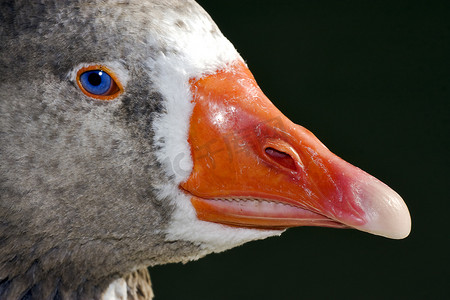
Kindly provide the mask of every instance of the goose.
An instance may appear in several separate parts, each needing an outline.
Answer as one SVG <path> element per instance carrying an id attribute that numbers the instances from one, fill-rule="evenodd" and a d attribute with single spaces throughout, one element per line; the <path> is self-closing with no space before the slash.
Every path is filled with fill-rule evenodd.
<path id="1" fill-rule="evenodd" d="M 402 198 L 385 184 L 330 152 L 311 132 L 287 119 L 261 91 L 245 62 L 203 9 L 192 0 L 156 0 L 36 1 L 6 0 L 1 2 L 0 85 L 0 299 L 151 299 L 153 295 L 147 266 L 195 260 L 214 252 L 220 252 L 251 241 L 279 235 L 288 228 L 296 226 L 319 226 L 337 228 L 351 228 L 393 239 L 405 238 L 410 233 L 411 221 L 408 210 Z"/>

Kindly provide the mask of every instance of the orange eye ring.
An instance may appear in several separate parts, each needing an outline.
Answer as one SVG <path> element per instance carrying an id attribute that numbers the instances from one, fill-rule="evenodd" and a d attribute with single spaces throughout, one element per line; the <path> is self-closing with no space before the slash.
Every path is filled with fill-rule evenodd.
<path id="1" fill-rule="evenodd" d="M 107 101 L 112 100 L 118 97 L 123 91 L 123 87 L 120 81 L 117 77 L 115 73 L 108 68 L 102 65 L 92 65 L 90 66 L 84 67 L 78 70 L 76 75 L 76 79 L 78 86 L 83 93 L 88 96 L 95 99 Z M 88 75 L 94 75 L 94 79 L 98 85 L 103 84 L 104 86 L 105 82 L 101 83 L 101 80 L 106 81 L 99 76 L 107 79 L 105 89 L 105 91 L 93 91 L 92 87 L 96 90 L 96 85 L 92 85 L 90 91 L 88 85 L 92 83 L 90 81 L 92 76 Z M 85 77 L 88 77 L 87 81 Z"/>

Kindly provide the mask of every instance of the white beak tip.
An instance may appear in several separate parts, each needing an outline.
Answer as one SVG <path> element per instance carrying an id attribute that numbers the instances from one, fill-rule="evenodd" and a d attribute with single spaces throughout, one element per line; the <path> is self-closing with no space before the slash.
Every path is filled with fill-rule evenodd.
<path id="1" fill-rule="evenodd" d="M 411 228 L 411 219 L 409 211 L 403 199 L 392 189 L 380 181 L 372 177 L 373 180 L 371 180 L 362 186 L 364 196 L 364 200 L 362 204 L 367 217 L 367 222 L 363 225 L 357 228 L 358 229 L 370 233 L 392 239 L 401 239 L 405 238 L 410 234 Z"/>

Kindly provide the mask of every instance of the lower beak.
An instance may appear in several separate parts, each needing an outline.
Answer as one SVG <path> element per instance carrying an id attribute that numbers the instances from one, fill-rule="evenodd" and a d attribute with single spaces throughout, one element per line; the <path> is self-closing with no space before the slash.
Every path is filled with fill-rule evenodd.
<path id="1" fill-rule="evenodd" d="M 189 138 L 194 165 L 192 173 L 180 187 L 188 194 L 200 220 L 236 226 L 259 228 L 286 228 L 296 226 L 320 226 L 342 228 L 354 228 L 374 234 L 396 239 L 407 237 L 411 227 L 410 213 L 402 199 L 397 193 L 375 178 L 341 159 L 332 153 L 308 130 L 293 123 L 280 112 L 261 91 L 247 67 L 240 62 L 225 70 L 197 79 L 192 79 L 190 83 L 193 96 L 194 108 L 190 123 Z"/>

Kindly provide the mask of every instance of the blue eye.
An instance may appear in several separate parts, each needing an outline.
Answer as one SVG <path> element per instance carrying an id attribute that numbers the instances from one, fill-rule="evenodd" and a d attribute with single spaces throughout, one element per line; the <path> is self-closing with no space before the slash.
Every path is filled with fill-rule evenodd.
<path id="1" fill-rule="evenodd" d="M 107 94 L 111 87 L 112 82 L 112 78 L 105 72 L 101 70 L 94 70 L 92 71 L 88 71 L 83 73 L 80 77 L 80 81 L 82 85 L 86 91 L 95 95 L 102 95 Z"/>
<path id="2" fill-rule="evenodd" d="M 90 97 L 102 100 L 111 100 L 115 98 L 119 95 L 122 90 L 120 82 L 116 82 L 114 74 L 106 68 L 102 66 L 95 65 L 84 68 L 78 71 L 77 76 L 77 81 L 80 88 L 83 92 Z"/>

